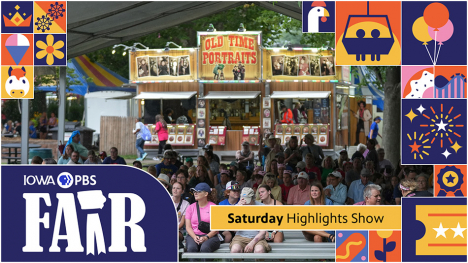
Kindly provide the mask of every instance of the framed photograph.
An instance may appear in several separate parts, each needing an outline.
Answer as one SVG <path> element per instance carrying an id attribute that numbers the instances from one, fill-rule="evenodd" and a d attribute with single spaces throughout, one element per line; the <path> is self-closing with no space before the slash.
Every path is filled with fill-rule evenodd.
<path id="1" fill-rule="evenodd" d="M 297 56 L 299 63 L 299 67 L 298 76 L 309 76 L 311 75 L 310 70 L 309 56 L 307 55 L 301 55 Z"/>
<path id="2" fill-rule="evenodd" d="M 285 137 L 284 135 L 284 144 L 287 145 L 291 137 L 290 135 L 286 135 Z"/>
<path id="3" fill-rule="evenodd" d="M 320 57 L 320 70 L 321 76 L 334 76 L 335 74 L 335 69 L 334 60 L 333 56 L 323 56 L 325 57 Z"/>
<path id="4" fill-rule="evenodd" d="M 302 134 L 305 134 L 303 135 L 308 134 L 310 133 L 310 131 L 309 126 L 303 126 L 302 130 Z"/>
<path id="5" fill-rule="evenodd" d="M 198 141 L 198 145 L 196 146 L 200 147 L 204 147 L 206 144 L 205 139 L 199 138 Z"/>
<path id="6" fill-rule="evenodd" d="M 283 125 L 276 125 L 276 134 L 280 135 L 281 133 L 281 136 L 284 132 Z"/>
<path id="7" fill-rule="evenodd" d="M 249 136 L 243 136 L 242 138 L 242 142 L 249 142 Z"/>
<path id="8" fill-rule="evenodd" d="M 271 133 L 271 129 L 269 128 L 265 128 L 264 130 L 263 128 L 263 133 L 264 137 L 265 137 Z"/>
<path id="9" fill-rule="evenodd" d="M 170 68 L 169 62 L 170 64 L 169 57 L 167 56 L 160 56 L 162 57 L 157 57 L 158 67 L 158 76 L 169 75 L 169 70 L 170 72 L 169 66 Z"/>
<path id="10" fill-rule="evenodd" d="M 190 75 L 190 63 L 189 56 L 180 56 L 182 57 L 178 57 L 178 68 L 179 66 L 178 72 L 178 76 L 183 76 Z"/>
<path id="11" fill-rule="evenodd" d="M 147 56 L 143 56 L 141 57 L 137 57 L 136 59 L 137 63 L 137 67 L 138 77 L 148 77 L 149 75 L 149 57 Z"/>
<path id="12" fill-rule="evenodd" d="M 174 126 L 169 126 L 168 124 L 168 133 L 171 134 L 176 134 L 176 127 Z"/>
<path id="13" fill-rule="evenodd" d="M 159 144 L 159 142 L 158 135 L 152 135 L 151 140 L 151 144 Z"/>
<path id="14" fill-rule="evenodd" d="M 318 140 L 316 143 L 318 145 L 328 145 L 328 136 L 326 135 L 319 135 Z"/>
<path id="15" fill-rule="evenodd" d="M 205 138 L 205 128 L 198 128 L 197 130 L 197 134 L 198 138 Z"/>
<path id="16" fill-rule="evenodd" d="M 185 143 L 183 144 L 193 144 L 193 135 L 186 135 L 185 138 Z"/>
<path id="17" fill-rule="evenodd" d="M 285 56 L 284 59 L 284 68 L 283 75 L 290 76 L 297 76 L 298 74 L 298 57 L 292 56 Z"/>
<path id="18" fill-rule="evenodd" d="M 205 128 L 205 120 L 203 119 L 199 119 L 197 122 L 197 127 L 200 128 Z"/>
<path id="19" fill-rule="evenodd" d="M 320 125 L 320 131 L 319 129 L 320 133 L 321 134 L 327 134 L 328 132 L 328 125 L 322 125 L 321 127 Z"/>
<path id="20" fill-rule="evenodd" d="M 225 141 L 226 137 L 224 136 L 219 136 L 218 139 L 218 145 L 225 145 Z"/>
<path id="21" fill-rule="evenodd" d="M 295 125 L 294 128 L 294 133 L 295 135 L 299 135 L 301 132 L 301 127 L 299 125 Z"/>
<path id="22" fill-rule="evenodd" d="M 177 135 L 176 138 L 176 144 L 183 144 L 184 142 L 184 135 Z"/>
<path id="23" fill-rule="evenodd" d="M 268 97 L 263 97 L 262 101 L 263 103 L 262 107 L 265 109 L 266 109 L 269 108 L 267 109 L 271 108 L 271 99 Z"/>
<path id="24" fill-rule="evenodd" d="M 185 133 L 185 126 L 178 126 L 177 129 L 177 134 L 180 135 L 184 135 Z"/>
<path id="25" fill-rule="evenodd" d="M 270 109 L 264 109 L 263 112 L 263 118 L 270 118 L 271 117 L 271 113 Z"/>
<path id="26" fill-rule="evenodd" d="M 212 145 L 218 145 L 218 135 L 210 135 L 209 140 L 209 144 Z"/>
<path id="27" fill-rule="evenodd" d="M 285 134 L 292 134 L 293 127 L 289 125 L 288 124 L 285 128 Z"/>
<path id="28" fill-rule="evenodd" d="M 169 57 L 170 73 L 171 76 L 176 76 L 174 77 L 178 76 L 178 57 Z"/>
<path id="29" fill-rule="evenodd" d="M 157 77 L 158 75 L 158 66 L 157 57 L 154 57 L 150 56 L 149 59 L 150 72 L 149 72 L 151 77 Z"/>
<path id="30" fill-rule="evenodd" d="M 314 125 L 310 126 L 311 135 L 312 134 L 318 134 L 318 127 L 315 125 Z"/>
<path id="31" fill-rule="evenodd" d="M 271 118 L 263 118 L 263 128 L 271 128 Z"/>
<path id="32" fill-rule="evenodd" d="M 190 126 L 187 126 L 186 133 L 187 134 L 193 134 L 194 129 L 192 125 L 188 125 Z"/>
<path id="33" fill-rule="evenodd" d="M 284 56 L 282 55 L 278 56 L 271 56 L 272 73 L 272 77 L 273 76 L 283 75 L 283 66 Z"/>
<path id="34" fill-rule="evenodd" d="M 309 57 L 309 61 L 310 67 L 309 67 L 311 75 L 312 76 L 320 76 L 320 59 L 319 57 L 314 55 L 310 55 Z"/>
<path id="35" fill-rule="evenodd" d="M 200 119 L 204 119 L 206 116 L 206 109 L 204 108 L 198 108 L 197 111 L 197 118 Z"/>
<path id="36" fill-rule="evenodd" d="M 249 138 L 249 143 L 253 145 L 258 145 L 258 135 L 250 135 Z"/>
<path id="37" fill-rule="evenodd" d="M 205 99 L 198 99 L 198 108 L 205 108 L 206 103 L 205 105 Z"/>
<path id="38" fill-rule="evenodd" d="M 167 142 L 171 144 L 174 144 L 176 141 L 176 136 L 174 135 L 169 135 Z"/>

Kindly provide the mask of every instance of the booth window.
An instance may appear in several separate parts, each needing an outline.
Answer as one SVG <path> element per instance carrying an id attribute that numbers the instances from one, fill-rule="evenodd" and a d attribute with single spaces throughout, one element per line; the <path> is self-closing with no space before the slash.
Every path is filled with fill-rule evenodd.
<path id="1" fill-rule="evenodd" d="M 172 112 L 172 123 L 175 124 L 178 118 L 184 115 L 189 123 L 196 123 L 196 92 L 142 92 L 133 99 L 145 99 L 144 108 L 142 114 L 144 117 L 144 122 L 147 124 L 155 124 L 155 116 L 159 114 L 166 116 L 166 111 L 171 108 Z"/>

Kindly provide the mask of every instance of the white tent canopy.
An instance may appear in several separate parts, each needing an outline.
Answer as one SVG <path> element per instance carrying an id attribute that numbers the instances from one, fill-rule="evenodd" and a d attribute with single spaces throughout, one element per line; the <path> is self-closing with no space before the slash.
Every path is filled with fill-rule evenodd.
<path id="1" fill-rule="evenodd" d="M 260 91 L 211 91 L 203 98 L 206 99 L 253 99 L 257 98 L 260 93 Z"/>
<path id="2" fill-rule="evenodd" d="M 294 99 L 315 98 L 328 98 L 332 92 L 328 91 L 303 91 L 299 92 L 281 91 L 274 91 L 271 96 L 271 98 L 286 99 Z"/>
<path id="3" fill-rule="evenodd" d="M 197 92 L 141 92 L 141 93 L 134 97 L 134 99 L 189 99 L 194 96 Z"/>
<path id="4" fill-rule="evenodd" d="M 114 1 L 68 1 L 67 6 L 67 57 L 71 58 L 117 44 L 134 39 L 175 26 L 230 9 L 244 4 L 247 2 L 233 1 L 217 1 L 211 2 L 203 1 Z M 255 4 L 296 19 L 301 20 L 302 14 L 302 8 L 296 0 L 289 2 L 254 2 Z M 161 47 L 149 47 L 153 48 L 163 48 Z"/>
<path id="5" fill-rule="evenodd" d="M 85 98 L 93 98 L 112 99 L 130 99 L 134 97 L 134 93 L 117 91 L 100 91 L 96 92 L 92 92 L 85 94 Z"/>

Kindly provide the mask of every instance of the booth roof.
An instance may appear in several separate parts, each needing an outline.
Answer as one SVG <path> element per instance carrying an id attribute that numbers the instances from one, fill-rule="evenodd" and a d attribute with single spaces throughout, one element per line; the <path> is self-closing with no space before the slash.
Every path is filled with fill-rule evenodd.
<path id="1" fill-rule="evenodd" d="M 223 1 L 210 2 L 204 1 L 149 1 L 145 2 L 119 1 L 112 2 L 106 1 L 90 1 L 86 2 L 76 1 L 68 1 L 67 6 L 67 57 L 71 58 L 117 44 L 134 39 L 207 16 L 245 4 L 245 2 Z M 302 8 L 296 1 L 286 2 L 259 2 L 254 3 L 267 9 L 301 20 Z"/>

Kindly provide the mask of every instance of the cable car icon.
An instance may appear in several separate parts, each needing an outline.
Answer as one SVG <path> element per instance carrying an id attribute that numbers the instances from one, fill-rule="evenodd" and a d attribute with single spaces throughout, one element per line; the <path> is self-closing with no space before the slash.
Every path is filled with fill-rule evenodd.
<path id="1" fill-rule="evenodd" d="M 380 55 L 388 55 L 395 41 L 392 31 L 390 23 L 387 15 L 369 15 L 369 0 L 367 3 L 367 15 L 349 15 L 343 37 L 342 42 L 348 54 L 352 55 L 356 55 L 356 61 L 361 61 L 359 60 L 365 61 L 366 54 L 370 54 L 372 62 L 375 60 L 380 61 Z M 357 29 L 356 34 L 357 38 L 348 38 L 347 33 L 351 19 L 355 18 L 385 18 L 388 27 L 390 37 L 380 37 L 381 33 L 379 29 L 372 29 L 371 34 L 372 38 L 364 38 L 367 32 L 363 29 Z"/>

